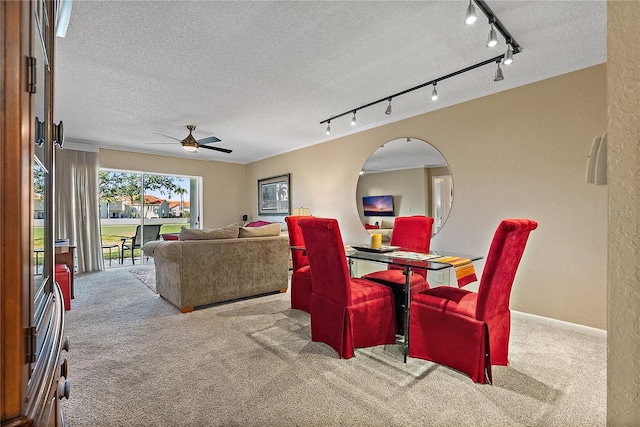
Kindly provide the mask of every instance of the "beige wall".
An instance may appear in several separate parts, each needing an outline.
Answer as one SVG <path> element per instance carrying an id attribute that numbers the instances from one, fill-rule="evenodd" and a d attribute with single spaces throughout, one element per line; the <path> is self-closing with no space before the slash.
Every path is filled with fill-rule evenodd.
<path id="1" fill-rule="evenodd" d="M 105 149 L 100 149 L 100 167 L 136 171 L 195 176 L 201 176 L 203 183 L 203 212 L 202 227 L 209 228 L 219 227 L 233 223 L 240 223 L 245 204 L 244 184 L 245 166 L 236 164 L 211 161 L 194 160 Z"/>
<path id="2" fill-rule="evenodd" d="M 456 251 L 486 255 L 495 228 L 501 219 L 511 217 L 530 217 L 540 222 L 539 228 L 532 235 L 516 279 L 511 300 L 511 309 L 603 329 L 606 325 L 607 187 L 585 184 L 586 157 L 594 137 L 603 133 L 607 124 L 606 99 L 606 65 L 599 65 L 376 128 L 250 164 L 246 168 L 246 210 L 256 217 L 256 179 L 290 172 L 292 205 L 310 207 L 313 215 L 338 218 L 345 242 L 364 243 L 369 240 L 358 216 L 356 186 L 360 169 L 372 152 L 385 142 L 404 137 L 418 138 L 433 144 L 448 161 L 454 181 L 454 204 L 445 226 L 433 239 L 433 249 Z"/>
<path id="3" fill-rule="evenodd" d="M 640 2 L 628 2 L 608 1 L 608 47 L 607 79 L 609 111 L 608 158 L 609 218 L 608 249 L 608 327 L 607 424 L 611 426 L 640 426 L 640 359 L 638 355 L 640 348 L 640 188 L 640 34 L 638 30 L 640 19 Z"/>

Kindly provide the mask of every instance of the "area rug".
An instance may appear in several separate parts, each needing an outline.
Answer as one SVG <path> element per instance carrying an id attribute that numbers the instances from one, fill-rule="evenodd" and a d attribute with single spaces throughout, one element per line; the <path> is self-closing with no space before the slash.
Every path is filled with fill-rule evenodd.
<path id="1" fill-rule="evenodd" d="M 148 268 L 146 269 L 133 269 L 129 270 L 134 276 L 155 293 L 157 293 L 156 289 L 155 280 L 155 268 Z"/>

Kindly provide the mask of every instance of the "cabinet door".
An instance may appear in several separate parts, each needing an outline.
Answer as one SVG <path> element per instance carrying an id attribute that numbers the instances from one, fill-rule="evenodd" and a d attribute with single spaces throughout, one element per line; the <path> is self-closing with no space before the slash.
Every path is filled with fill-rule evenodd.
<path id="1" fill-rule="evenodd" d="M 36 334 L 35 345 L 30 362 L 34 363 L 43 350 L 47 328 L 47 317 L 51 315 L 49 306 L 51 297 L 51 288 L 53 281 L 52 231 L 51 204 L 53 196 L 50 117 L 51 72 L 48 46 L 51 42 L 51 22 L 48 4 L 43 0 L 35 0 L 33 18 L 33 54 L 31 58 L 32 76 L 31 89 L 33 104 L 33 182 L 32 186 L 33 204 L 32 226 L 33 242 L 33 261 L 31 267 L 33 274 L 33 309 L 32 318 Z"/>

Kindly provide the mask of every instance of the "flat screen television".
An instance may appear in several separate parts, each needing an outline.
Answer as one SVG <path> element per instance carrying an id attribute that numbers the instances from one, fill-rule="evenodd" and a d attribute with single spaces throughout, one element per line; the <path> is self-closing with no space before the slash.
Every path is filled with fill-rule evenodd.
<path id="1" fill-rule="evenodd" d="M 363 196 L 363 208 L 364 216 L 395 216 L 393 198 L 391 195 L 383 195 L 381 196 Z"/>

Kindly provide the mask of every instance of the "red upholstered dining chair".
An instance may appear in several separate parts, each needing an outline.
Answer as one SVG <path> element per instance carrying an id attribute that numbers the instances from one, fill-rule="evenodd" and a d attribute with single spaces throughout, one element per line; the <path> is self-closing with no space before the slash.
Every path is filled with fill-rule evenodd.
<path id="1" fill-rule="evenodd" d="M 298 221 L 303 234 L 307 255 L 309 259 L 313 284 L 313 291 L 311 297 L 311 330 L 312 340 L 326 343 L 336 350 L 341 358 L 347 359 L 353 357 L 355 348 L 395 343 L 394 319 L 395 314 L 392 290 L 375 282 L 364 279 L 350 277 L 344 246 L 337 220 L 333 219 L 306 217 Z"/>
<path id="2" fill-rule="evenodd" d="M 293 266 L 291 281 L 291 308 L 298 309 L 310 313 L 312 286 L 312 280 L 308 257 L 304 251 L 291 249 L 292 262 Z M 302 232 L 298 224 L 298 220 L 305 217 L 297 216 L 288 216 L 284 218 L 287 224 L 290 246 L 295 247 L 305 247 Z"/>
<path id="3" fill-rule="evenodd" d="M 407 217 L 397 217 L 394 222 L 394 226 L 390 241 L 390 246 L 398 246 L 404 251 L 428 253 L 430 249 L 430 244 L 432 232 L 433 218 L 424 216 L 411 216 Z M 377 271 L 363 276 L 363 278 L 376 281 L 391 286 L 398 286 L 404 289 L 406 281 L 403 273 L 405 268 L 389 264 L 387 270 Z M 425 269 L 415 269 L 411 275 L 411 290 L 420 291 L 427 289 L 428 285 L 426 279 L 427 273 Z"/>
<path id="4" fill-rule="evenodd" d="M 432 234 L 433 218 L 424 216 L 411 216 L 407 217 L 397 217 L 394 222 L 394 226 L 390 241 L 390 246 L 399 246 L 404 251 L 428 253 L 430 249 L 430 243 Z M 381 283 L 392 288 L 395 295 L 397 320 L 396 325 L 396 331 L 401 334 L 403 330 L 403 315 L 402 305 L 404 301 L 404 295 L 406 280 L 404 273 L 405 268 L 389 264 L 387 270 L 377 271 L 363 276 L 363 278 Z M 410 280 L 411 293 L 418 292 L 428 289 L 427 274 L 426 269 L 416 269 L 411 271 Z"/>
<path id="5" fill-rule="evenodd" d="M 410 319 L 409 356 L 428 360 L 451 367 L 467 374 L 477 383 L 492 382 L 491 365 L 507 365 L 510 330 L 510 320 L 509 299 L 515 275 L 531 231 L 537 228 L 537 222 L 529 219 L 505 219 L 498 226 L 491 243 L 477 293 L 454 287 L 444 286 L 426 290 L 413 295 L 410 307 Z"/>

